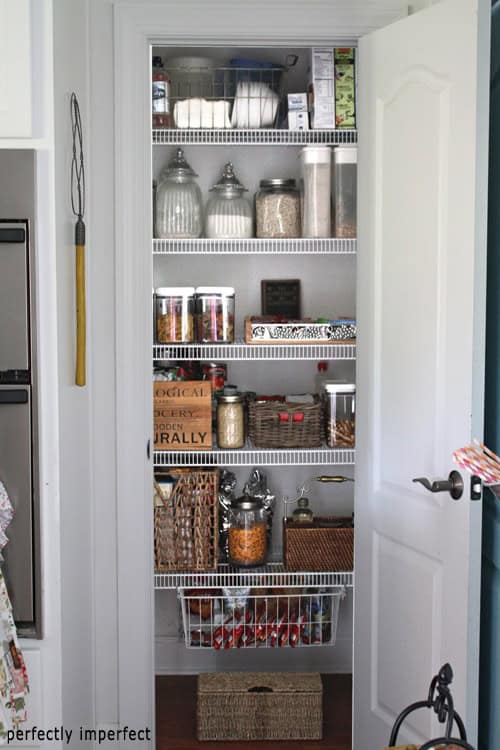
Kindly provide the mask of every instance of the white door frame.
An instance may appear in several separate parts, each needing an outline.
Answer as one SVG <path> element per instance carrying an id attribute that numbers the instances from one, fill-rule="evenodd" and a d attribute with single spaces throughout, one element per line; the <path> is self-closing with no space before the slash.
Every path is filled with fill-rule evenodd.
<path id="1" fill-rule="evenodd" d="M 120 724 L 154 729 L 154 642 L 152 461 L 147 459 L 147 444 L 153 445 L 151 367 L 152 310 L 145 302 L 151 289 L 152 269 L 151 236 L 151 193 L 142 187 L 151 185 L 150 102 L 149 48 L 151 44 L 251 46 L 331 46 L 333 41 L 349 42 L 404 15 L 401 1 L 352 0 L 348 3 L 335 3 L 330 0 L 317 0 L 304 11 L 304 0 L 215 0 L 211 2 L 191 0 L 174 0 L 160 4 L 140 3 L 114 4 L 115 109 L 116 261 L 116 380 L 118 599 L 118 661 L 119 679 L 118 718 Z M 129 745 L 137 750 L 137 742 Z"/>

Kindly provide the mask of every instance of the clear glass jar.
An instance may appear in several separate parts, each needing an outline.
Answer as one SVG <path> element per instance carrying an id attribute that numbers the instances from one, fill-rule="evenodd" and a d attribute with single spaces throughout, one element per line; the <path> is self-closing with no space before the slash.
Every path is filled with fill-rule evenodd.
<path id="1" fill-rule="evenodd" d="M 326 383 L 324 387 L 326 414 L 326 441 L 328 446 L 337 448 L 341 447 L 346 448 L 353 448 L 355 445 L 355 385 L 344 383 Z"/>
<path id="2" fill-rule="evenodd" d="M 224 167 L 221 178 L 218 183 L 211 188 L 210 192 L 215 194 L 209 198 L 206 208 L 205 233 L 207 238 L 230 239 L 245 239 L 253 236 L 253 215 L 251 203 L 242 193 L 248 191 L 238 180 L 235 175 L 232 163 L 228 162 Z"/>
<path id="3" fill-rule="evenodd" d="M 234 324 L 235 292 L 233 287 L 197 287 L 196 294 L 197 339 L 199 343 L 216 342 L 233 343 L 234 339 Z"/>
<path id="4" fill-rule="evenodd" d="M 219 448 L 226 449 L 235 449 L 243 447 L 245 440 L 245 420 L 244 399 L 243 395 L 239 393 L 232 395 L 221 394 L 217 395 L 217 409 L 216 413 L 217 435 L 217 443 Z"/>
<path id="5" fill-rule="evenodd" d="M 327 238 L 331 236 L 331 148 L 327 146 L 306 146 L 301 152 L 303 197 L 302 204 L 303 213 L 302 218 L 302 236 L 306 238 Z"/>
<path id="6" fill-rule="evenodd" d="M 194 341 L 195 300 L 193 287 L 162 287 L 155 290 L 155 298 L 156 339 L 158 344 L 169 343 L 190 343 Z"/>
<path id="7" fill-rule="evenodd" d="M 334 165 L 333 188 L 334 210 L 334 236 L 340 238 L 355 238 L 357 234 L 356 230 L 357 212 L 357 147 L 335 147 L 333 157 Z"/>
<path id="8" fill-rule="evenodd" d="M 156 230 L 158 238 L 190 239 L 199 237 L 202 233 L 203 219 L 201 190 L 195 180 L 196 174 L 184 158 L 183 150 L 178 148 L 175 156 L 168 164 L 161 174 L 158 183 L 157 192 Z"/>
<path id="9" fill-rule="evenodd" d="M 261 238 L 297 238 L 301 236 L 300 212 L 300 196 L 294 179 L 267 179 L 260 181 L 260 189 L 255 198 L 256 222 L 256 237 Z"/>
<path id="10" fill-rule="evenodd" d="M 265 564 L 267 551 L 267 523 L 266 512 L 259 501 L 244 495 L 233 503 L 228 537 L 229 557 L 229 563 L 239 567 L 254 567 Z"/>

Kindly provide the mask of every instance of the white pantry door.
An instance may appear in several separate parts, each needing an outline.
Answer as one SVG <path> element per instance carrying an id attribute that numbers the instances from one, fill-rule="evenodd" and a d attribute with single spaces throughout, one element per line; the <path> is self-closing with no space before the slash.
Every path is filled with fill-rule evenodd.
<path id="1" fill-rule="evenodd" d="M 468 476 L 462 498 L 455 502 L 448 493 L 432 494 L 411 480 L 415 477 L 446 478 L 453 466 L 452 452 L 482 434 L 482 387 L 484 364 L 484 302 L 485 294 L 489 4 L 472 0 L 447 0 L 361 39 L 359 53 L 359 117 L 358 396 L 357 411 L 354 689 L 354 750 L 378 750 L 387 744 L 394 719 L 407 704 L 426 698 L 430 679 L 444 662 L 450 662 L 456 675 L 451 690 L 474 743 L 477 726 L 477 703 L 481 502 L 471 503 Z M 418 744 L 437 735 L 431 710 L 414 714 L 399 740 Z"/>

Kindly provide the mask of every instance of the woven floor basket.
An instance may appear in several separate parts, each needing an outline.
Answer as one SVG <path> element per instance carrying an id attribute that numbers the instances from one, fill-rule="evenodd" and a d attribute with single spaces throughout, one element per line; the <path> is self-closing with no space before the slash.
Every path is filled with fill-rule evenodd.
<path id="1" fill-rule="evenodd" d="M 157 572 L 182 571 L 193 571 L 215 569 L 217 565 L 218 539 L 218 470 L 199 470 L 178 469 L 167 471 L 176 481 L 172 494 L 166 499 L 156 480 L 154 487 L 154 531 L 155 567 Z"/>
<path id="2" fill-rule="evenodd" d="M 306 404 L 289 404 L 278 402 L 249 402 L 249 436 L 255 446 L 263 448 L 312 448 L 321 446 L 323 432 L 322 403 Z"/>
<path id="3" fill-rule="evenodd" d="M 353 553 L 354 529 L 350 518 L 343 519 L 331 517 L 316 517 L 313 524 L 306 524 L 285 520 L 283 526 L 283 548 L 284 564 L 286 569 L 296 571 L 348 571 L 353 570 Z M 329 523 L 345 523 L 345 527 L 328 527 Z"/>
<path id="4" fill-rule="evenodd" d="M 198 680 L 197 713 L 197 740 L 301 740 L 322 738 L 322 682 L 319 674 L 287 673 L 219 673 L 199 675 Z"/>

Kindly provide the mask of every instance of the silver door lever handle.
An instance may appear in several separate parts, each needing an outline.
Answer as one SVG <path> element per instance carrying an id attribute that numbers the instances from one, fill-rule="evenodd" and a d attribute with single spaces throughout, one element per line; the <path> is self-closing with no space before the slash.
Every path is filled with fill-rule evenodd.
<path id="1" fill-rule="evenodd" d="M 449 474 L 448 479 L 436 480 L 431 483 L 427 478 L 423 477 L 413 478 L 413 482 L 421 483 L 426 489 L 433 493 L 445 492 L 448 491 L 453 499 L 457 500 L 462 496 L 464 488 L 463 480 L 459 472 L 453 469 Z"/>

